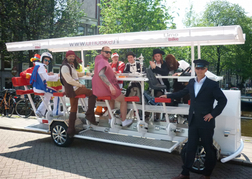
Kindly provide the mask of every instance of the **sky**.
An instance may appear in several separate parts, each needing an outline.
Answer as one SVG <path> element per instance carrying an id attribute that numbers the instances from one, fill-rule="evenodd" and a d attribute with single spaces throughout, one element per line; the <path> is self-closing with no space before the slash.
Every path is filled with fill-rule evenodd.
<path id="1" fill-rule="evenodd" d="M 175 15 L 174 23 L 175 22 L 177 26 L 177 29 L 185 28 L 182 21 L 185 17 L 185 12 L 187 7 L 189 9 L 191 2 L 193 3 L 193 7 L 194 11 L 198 14 L 203 12 L 205 9 L 206 4 L 214 0 L 173 0 L 176 1 L 174 4 L 174 5 L 169 4 L 167 5 L 173 7 L 177 10 L 175 11 L 179 13 L 179 16 Z M 247 16 L 252 16 L 252 0 L 226 0 L 229 2 L 233 4 L 237 4 L 246 10 L 244 11 L 247 12 Z M 170 0 L 168 1 L 168 3 L 171 2 Z M 178 9 L 179 7 L 179 11 Z"/>

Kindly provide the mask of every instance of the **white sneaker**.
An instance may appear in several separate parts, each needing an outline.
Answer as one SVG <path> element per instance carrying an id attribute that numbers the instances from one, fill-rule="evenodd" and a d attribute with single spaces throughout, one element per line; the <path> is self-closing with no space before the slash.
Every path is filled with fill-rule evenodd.
<path id="1" fill-rule="evenodd" d="M 127 126 L 127 127 L 131 125 L 133 123 L 133 119 L 124 119 L 126 120 L 122 121 L 122 125 L 123 127 Z"/>
<path id="2" fill-rule="evenodd" d="M 36 115 L 40 118 L 44 117 L 43 116 L 41 112 L 40 111 L 36 111 Z"/>

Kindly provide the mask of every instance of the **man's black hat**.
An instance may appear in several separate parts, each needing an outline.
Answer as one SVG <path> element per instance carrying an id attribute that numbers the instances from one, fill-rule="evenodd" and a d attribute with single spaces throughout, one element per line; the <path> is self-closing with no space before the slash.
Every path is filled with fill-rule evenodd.
<path id="1" fill-rule="evenodd" d="M 205 60 L 197 59 L 199 60 L 194 60 L 193 62 L 195 63 L 195 67 L 207 67 L 205 66 L 210 65 L 208 64 L 210 63 Z"/>
<path id="2" fill-rule="evenodd" d="M 164 55 L 165 54 L 162 50 L 158 49 L 154 49 L 153 52 L 153 56 L 156 54 L 160 54 Z"/>
<path id="3" fill-rule="evenodd" d="M 133 52 L 130 51 L 126 53 L 126 58 L 130 55 L 134 56 L 132 57 L 136 57 L 136 56 Z"/>

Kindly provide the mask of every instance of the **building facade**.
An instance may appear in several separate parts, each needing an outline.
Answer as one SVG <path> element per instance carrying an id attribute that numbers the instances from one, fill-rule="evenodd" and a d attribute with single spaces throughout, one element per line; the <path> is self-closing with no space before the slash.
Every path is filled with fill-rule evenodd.
<path id="1" fill-rule="evenodd" d="M 78 35 L 80 36 L 93 35 L 100 33 L 98 31 L 98 27 L 100 24 L 100 9 L 98 5 L 99 2 L 100 4 L 100 0 L 77 0 L 84 5 L 81 6 L 82 10 L 83 8 L 86 15 L 81 19 L 81 23 L 78 29 Z M 18 58 L 17 60 L 10 58 L 12 57 L 5 56 L 2 60 L 2 56 L 0 53 L 0 92 L 3 88 L 10 89 L 8 88 L 13 88 L 11 80 L 11 78 L 15 76 L 19 76 L 20 72 L 28 68 L 33 64 L 29 63 L 29 59 L 28 58 L 26 62 L 19 62 Z M 53 57 L 54 57 L 53 63 L 51 63 L 49 67 L 49 71 L 54 71 L 52 72 L 58 73 L 59 72 L 59 68 L 65 56 L 65 53 L 53 53 Z M 84 53 L 85 60 L 85 64 L 88 64 L 93 59 L 88 55 L 88 51 Z M 29 56 L 28 51 L 24 51 L 24 56 Z M 39 50 L 41 51 L 35 53 L 37 53 L 42 54 L 43 52 L 48 50 Z M 80 52 L 75 53 L 80 57 L 82 57 L 81 56 Z"/>

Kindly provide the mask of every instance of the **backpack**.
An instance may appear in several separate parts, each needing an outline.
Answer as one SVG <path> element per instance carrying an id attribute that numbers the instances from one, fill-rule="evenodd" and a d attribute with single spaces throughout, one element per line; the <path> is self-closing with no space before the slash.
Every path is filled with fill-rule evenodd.
<path id="1" fill-rule="evenodd" d="M 158 106 L 162 106 L 162 103 L 157 103 L 155 102 L 155 98 L 149 94 L 145 91 L 144 92 L 144 96 L 147 103 L 147 104 L 152 105 Z"/>
<path id="2" fill-rule="evenodd" d="M 142 103 L 141 89 L 141 85 L 138 83 L 131 83 L 129 87 L 128 87 L 126 91 L 126 95 L 125 95 L 126 97 L 133 96 L 138 96 L 140 100 L 140 101 L 135 103 L 140 104 Z"/>

